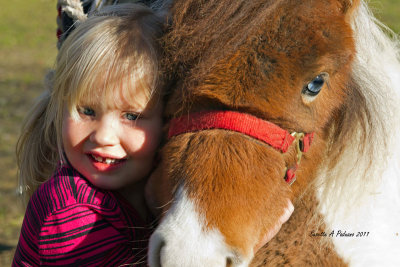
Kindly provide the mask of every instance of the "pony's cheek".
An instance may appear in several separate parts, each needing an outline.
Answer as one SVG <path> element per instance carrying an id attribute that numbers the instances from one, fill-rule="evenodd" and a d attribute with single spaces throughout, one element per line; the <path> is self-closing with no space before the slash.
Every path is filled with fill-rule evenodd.
<path id="1" fill-rule="evenodd" d="M 254 252 L 256 252 L 262 247 L 270 241 L 280 230 L 283 224 L 288 221 L 292 214 L 294 210 L 294 206 L 290 200 L 288 200 L 288 205 L 284 212 L 284 213 L 279 219 L 274 227 L 264 235 L 254 248 Z"/>

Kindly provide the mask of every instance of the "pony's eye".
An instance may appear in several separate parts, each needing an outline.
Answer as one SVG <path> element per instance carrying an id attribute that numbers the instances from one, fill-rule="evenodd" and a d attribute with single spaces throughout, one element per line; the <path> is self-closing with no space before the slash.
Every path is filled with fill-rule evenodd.
<path id="1" fill-rule="evenodd" d="M 305 86 L 302 93 L 310 96 L 316 96 L 321 90 L 325 82 L 325 75 L 321 74 L 317 76 L 312 80 L 312 81 Z"/>

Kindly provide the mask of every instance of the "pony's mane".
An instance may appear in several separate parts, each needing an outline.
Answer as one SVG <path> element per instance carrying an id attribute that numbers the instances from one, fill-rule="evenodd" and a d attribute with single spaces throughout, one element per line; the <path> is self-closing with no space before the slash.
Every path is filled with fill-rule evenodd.
<path id="1" fill-rule="evenodd" d="M 396 35 L 374 17 L 365 2 L 361 1 L 360 5 L 353 15 L 352 27 L 355 35 L 356 49 L 356 55 L 351 74 L 350 94 L 332 131 L 330 147 L 326 156 L 325 167 L 320 173 L 314 184 L 320 200 L 320 208 L 324 213 L 329 210 L 338 211 L 325 214 L 325 216 L 345 216 L 351 211 L 351 207 L 356 207 L 366 196 L 376 193 L 377 186 L 381 180 L 383 172 L 396 157 L 392 148 L 398 146 L 400 124 L 398 119 L 400 112 L 398 105 L 400 90 L 400 44 Z M 325 218 L 329 221 L 334 218 Z"/>

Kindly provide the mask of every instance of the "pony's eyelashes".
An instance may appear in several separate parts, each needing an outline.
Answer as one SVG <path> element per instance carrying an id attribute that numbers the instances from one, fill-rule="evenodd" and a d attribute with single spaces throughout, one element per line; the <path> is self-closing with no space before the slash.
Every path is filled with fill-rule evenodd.
<path id="1" fill-rule="evenodd" d="M 315 99 L 315 97 L 319 94 L 323 87 L 329 75 L 326 73 L 321 73 L 315 77 L 308 83 L 303 87 L 302 94 L 306 102 L 309 102 Z"/>

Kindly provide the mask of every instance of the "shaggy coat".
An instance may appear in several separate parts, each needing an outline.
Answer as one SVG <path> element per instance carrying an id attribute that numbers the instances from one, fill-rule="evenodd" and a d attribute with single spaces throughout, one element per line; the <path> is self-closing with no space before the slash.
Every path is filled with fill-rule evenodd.
<path id="1" fill-rule="evenodd" d="M 150 266 L 205 266 L 204 257 L 213 258 L 207 266 L 248 266 L 252 260 L 251 266 L 363 266 L 367 263 L 400 263 L 393 252 L 400 247 L 400 241 L 395 234 L 400 232 L 399 163 L 398 153 L 391 148 L 398 146 L 399 115 L 400 69 L 398 43 L 389 39 L 377 25 L 364 2 L 356 0 L 266 0 L 244 1 L 196 0 L 174 0 L 170 7 L 169 28 L 163 42 L 166 53 L 164 67 L 169 76 L 171 90 L 166 108 L 167 118 L 187 116 L 197 111 L 229 110 L 247 113 L 273 123 L 290 132 L 316 133 L 310 151 L 304 154 L 296 174 L 297 181 L 291 186 L 284 182 L 285 168 L 296 163 L 296 150 L 294 145 L 284 154 L 261 142 L 236 132 L 216 129 L 187 133 L 170 138 L 163 149 L 163 175 L 159 182 L 160 189 L 171 203 L 165 207 L 166 215 L 150 241 Z M 257 252 L 253 249 L 265 233 L 272 229 L 286 207 L 287 198 L 294 202 L 295 212 L 276 237 Z M 324 82 L 320 91 L 315 95 L 306 90 L 317 77 L 323 77 Z M 338 231 L 365 235 L 357 238 L 336 236 Z M 195 220 L 202 238 L 194 237 L 193 226 Z M 208 252 L 206 247 L 219 242 L 223 244 Z M 379 217 L 371 213 L 370 206 L 380 210 Z M 384 248 L 378 249 L 372 245 L 382 240 Z M 393 213 L 390 223 L 383 219 Z"/>

